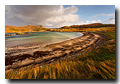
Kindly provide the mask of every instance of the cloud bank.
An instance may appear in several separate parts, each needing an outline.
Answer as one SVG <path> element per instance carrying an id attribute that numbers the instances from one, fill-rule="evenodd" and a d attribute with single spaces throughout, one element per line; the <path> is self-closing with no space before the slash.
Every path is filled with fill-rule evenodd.
<path id="1" fill-rule="evenodd" d="M 81 11 L 76 7 L 78 6 L 69 6 L 64 8 L 64 6 L 62 5 L 6 5 L 5 8 L 5 23 L 9 25 L 19 26 L 31 24 L 34 25 L 43 25 L 44 27 L 53 28 L 58 28 L 63 26 L 78 25 L 88 24 L 95 23 L 113 24 L 115 24 L 115 15 L 114 13 L 108 14 L 104 14 L 106 13 L 99 14 L 92 16 L 88 16 L 91 17 L 92 17 L 92 19 L 96 18 L 97 17 L 110 17 L 104 21 L 98 19 L 98 20 L 89 20 L 89 17 L 88 20 L 87 21 L 82 20 L 82 15 L 80 15 L 80 12 L 78 16 L 78 11 Z M 113 18 L 110 18 L 111 17 Z"/>
<path id="2" fill-rule="evenodd" d="M 59 27 L 67 25 L 70 25 L 71 23 L 79 21 L 79 15 L 75 14 L 78 10 L 79 9 L 75 6 L 73 6 L 65 8 L 61 5 L 6 5 L 5 8 L 6 19 L 9 20 L 13 21 L 11 20 L 15 19 L 14 20 L 16 19 L 21 21 L 27 24 L 42 25 L 48 27 Z"/>

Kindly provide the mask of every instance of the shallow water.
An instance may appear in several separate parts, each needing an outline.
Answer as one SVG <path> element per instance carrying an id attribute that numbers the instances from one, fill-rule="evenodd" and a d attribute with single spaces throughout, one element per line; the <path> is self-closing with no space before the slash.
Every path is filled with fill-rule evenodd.
<path id="1" fill-rule="evenodd" d="M 29 44 L 35 43 L 48 44 L 60 42 L 65 40 L 72 39 L 83 35 L 79 32 L 33 32 L 33 34 L 21 35 L 6 36 L 5 37 L 6 41 L 5 39 L 5 46 L 8 47 L 19 46 Z"/>

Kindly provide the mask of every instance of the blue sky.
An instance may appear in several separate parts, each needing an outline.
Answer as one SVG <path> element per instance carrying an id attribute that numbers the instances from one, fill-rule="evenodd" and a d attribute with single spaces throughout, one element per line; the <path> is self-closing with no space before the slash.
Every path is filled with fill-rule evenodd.
<path id="1" fill-rule="evenodd" d="M 43 5 L 33 6 L 34 5 L 24 6 L 17 6 L 6 5 L 5 8 L 5 25 L 10 25 L 19 26 L 31 24 L 36 25 L 43 25 L 45 27 L 53 27 L 57 28 L 62 26 L 79 25 L 95 23 L 111 24 L 115 24 L 115 5 L 61 5 L 63 6 L 58 5 L 54 5 L 50 6 L 46 5 L 47 6 Z"/>
<path id="2" fill-rule="evenodd" d="M 88 5 L 90 6 L 85 6 L 81 7 L 83 6 L 78 6 L 79 10 L 77 13 L 78 15 L 82 15 L 82 19 L 83 17 L 84 21 L 89 20 L 93 20 L 93 19 L 97 20 L 101 19 L 99 20 L 104 20 L 112 17 L 110 16 L 106 16 L 108 17 L 104 16 L 92 17 L 100 14 L 115 14 L 115 6 L 113 5 L 109 6 L 111 5 L 107 6 L 108 5 L 104 6 L 106 5 Z"/>
<path id="3" fill-rule="evenodd" d="M 80 16 L 79 20 L 83 20 L 83 22 L 95 20 L 99 21 L 97 20 L 99 20 L 103 21 L 100 23 L 103 23 L 107 20 L 114 17 L 115 15 L 115 5 L 74 5 L 79 9 L 78 12 L 76 14 L 80 15 Z M 65 7 L 70 7 L 70 5 L 67 5 L 63 7 L 67 8 Z M 114 20 L 113 23 L 114 25 Z M 109 22 L 108 23 L 109 25 Z"/>

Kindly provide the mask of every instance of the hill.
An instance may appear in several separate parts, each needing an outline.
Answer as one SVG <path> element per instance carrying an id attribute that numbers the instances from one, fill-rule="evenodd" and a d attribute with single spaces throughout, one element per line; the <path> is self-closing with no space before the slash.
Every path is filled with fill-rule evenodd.
<path id="1" fill-rule="evenodd" d="M 46 28 L 41 25 L 34 25 L 20 26 L 11 26 L 5 25 L 5 33 L 19 32 L 28 32 L 41 31 L 48 31 L 49 29 L 50 28 Z"/>
<path id="2" fill-rule="evenodd" d="M 28 32 L 38 32 L 36 31 L 43 32 L 49 31 L 62 32 L 75 32 L 90 31 L 104 31 L 102 30 L 106 31 L 113 30 L 114 32 L 115 28 L 115 24 L 108 24 L 96 23 L 92 23 L 94 24 L 80 25 L 75 25 L 69 26 L 65 26 L 58 28 L 46 28 L 41 25 L 33 25 L 21 26 L 17 27 L 19 26 L 11 26 L 5 25 L 5 33 L 13 33 Z"/>
<path id="3" fill-rule="evenodd" d="M 107 27 L 115 27 L 115 24 L 106 24 L 98 23 L 95 23 L 91 24 L 82 25 L 78 25 L 66 26 L 65 26 L 58 29 L 62 29 L 75 28 L 94 28 Z"/>

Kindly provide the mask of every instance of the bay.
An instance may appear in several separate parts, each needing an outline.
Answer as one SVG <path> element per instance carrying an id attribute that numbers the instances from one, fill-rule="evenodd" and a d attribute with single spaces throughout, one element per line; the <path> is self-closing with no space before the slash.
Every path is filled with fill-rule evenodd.
<path id="1" fill-rule="evenodd" d="M 39 43 L 48 44 L 60 42 L 70 39 L 72 39 L 83 35 L 79 32 L 32 32 L 29 34 L 30 33 L 21 35 L 15 35 L 11 33 L 9 33 L 13 35 L 11 36 L 5 36 L 5 40 L 6 38 L 5 42 L 5 46 L 8 47 L 18 46 L 30 44 Z"/>

